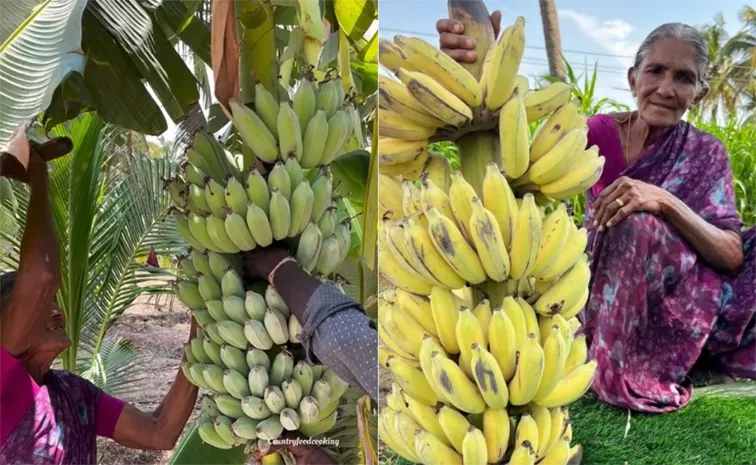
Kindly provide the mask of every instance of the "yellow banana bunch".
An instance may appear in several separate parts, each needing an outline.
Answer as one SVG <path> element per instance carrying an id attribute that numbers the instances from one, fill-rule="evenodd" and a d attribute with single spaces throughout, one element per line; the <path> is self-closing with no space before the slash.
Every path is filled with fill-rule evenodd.
<path id="1" fill-rule="evenodd" d="M 543 222 L 541 239 L 535 265 L 531 273 L 535 277 L 543 276 L 544 272 L 547 271 L 563 252 L 563 249 L 570 235 L 571 225 L 574 227 L 566 208 L 566 204 L 560 203 L 557 210 L 546 216 Z"/>
<path id="2" fill-rule="evenodd" d="M 495 217 L 505 244 L 510 251 L 511 245 L 519 210 L 513 193 L 504 176 L 499 170 L 498 166 L 494 163 L 490 163 L 487 167 L 483 185 L 483 201 L 485 208 L 489 210 Z"/>
<path id="3" fill-rule="evenodd" d="M 559 277 L 572 267 L 581 257 L 587 245 L 587 230 L 584 228 L 578 229 L 570 219 L 569 224 L 569 234 L 557 257 L 554 260 L 546 269 L 541 271 L 540 274 L 533 273 L 539 280 L 546 281 L 554 280 Z"/>
<path id="4" fill-rule="evenodd" d="M 526 116 L 526 108 L 523 99 L 518 96 L 508 101 L 501 109 L 499 117 L 499 134 L 501 151 L 504 170 L 507 176 L 514 179 L 518 178 L 525 174 L 528 169 L 530 159 L 529 150 L 529 137 L 528 122 Z"/>
<path id="5" fill-rule="evenodd" d="M 512 244 L 510 258 L 511 265 L 510 272 L 510 276 L 516 280 L 529 275 L 535 266 L 540 245 L 540 241 L 542 230 L 542 224 L 541 213 L 535 203 L 534 195 L 527 193 L 524 197 L 522 205 L 519 210 L 512 239 Z"/>
<path id="6" fill-rule="evenodd" d="M 470 107 L 479 107 L 483 99 L 481 87 L 475 78 L 461 65 L 445 53 L 423 40 L 418 38 L 396 35 L 394 40 L 407 57 L 419 71 L 431 77 L 459 98 Z"/>
<path id="7" fill-rule="evenodd" d="M 442 127 L 445 123 L 427 112 L 424 106 L 412 96 L 407 88 L 401 82 L 379 74 L 379 88 L 378 92 L 380 108 L 390 110 L 400 114 L 411 120 L 415 123 L 423 126 L 435 128 Z"/>
<path id="8" fill-rule="evenodd" d="M 568 102 L 560 107 L 552 113 L 548 120 L 536 130 L 530 149 L 530 159 L 531 163 L 535 163 L 553 148 L 565 134 L 576 128 L 585 126 L 585 118 L 578 113 L 579 110 L 576 104 L 572 102 Z"/>
<path id="9" fill-rule="evenodd" d="M 437 208 L 431 208 L 425 212 L 429 223 L 429 232 L 436 249 L 456 272 L 468 282 L 476 285 L 486 280 L 486 274 L 480 261 L 474 250 L 465 240 L 453 220 L 441 214 Z"/>
<path id="10" fill-rule="evenodd" d="M 418 71 L 410 62 L 402 49 L 391 40 L 383 39 L 379 39 L 379 57 L 380 63 L 392 72 L 399 68 L 403 68 L 409 71 Z"/>
<path id="11" fill-rule="evenodd" d="M 593 360 L 575 369 L 566 375 L 559 381 L 554 389 L 545 397 L 535 401 L 535 404 L 550 408 L 564 406 L 570 404 L 578 399 L 591 387 L 595 374 L 597 366 L 597 362 Z"/>
<path id="12" fill-rule="evenodd" d="M 590 157 L 591 159 L 577 167 L 563 176 L 549 183 L 540 186 L 541 192 L 549 197 L 559 200 L 563 200 L 577 194 L 585 191 L 594 185 L 600 177 L 603 171 L 603 167 L 606 159 L 602 156 L 598 157 Z M 584 153 L 591 155 L 593 151 L 588 150 Z"/>
<path id="13" fill-rule="evenodd" d="M 432 114 L 446 123 L 456 126 L 459 126 L 468 122 L 473 118 L 472 111 L 468 105 L 464 103 L 461 99 L 445 88 L 431 77 L 421 73 L 407 70 L 400 67 L 397 71 L 397 76 L 407 87 L 410 93 Z"/>
<path id="14" fill-rule="evenodd" d="M 382 136 L 404 140 L 417 141 L 425 141 L 435 133 L 435 128 L 421 125 L 403 115 L 388 109 L 383 109 L 379 111 L 379 118 L 380 132 Z"/>
<path id="15" fill-rule="evenodd" d="M 505 243 L 494 215 L 484 207 L 477 197 L 472 197 L 472 210 L 468 225 L 472 241 L 483 266 L 489 278 L 498 282 L 506 280 L 509 274 L 510 262 Z"/>
<path id="16" fill-rule="evenodd" d="M 448 194 L 451 184 L 451 169 L 447 158 L 441 154 L 435 153 L 430 153 L 423 169 L 423 173 L 437 186 Z"/>
<path id="17" fill-rule="evenodd" d="M 414 263 L 414 256 L 410 254 L 405 242 L 403 229 L 397 222 L 389 220 L 384 220 L 382 229 L 383 233 L 379 235 L 379 241 L 383 241 L 386 249 L 391 253 L 393 258 L 410 274 L 416 274 L 431 285 L 440 285 L 440 283 L 433 278 L 429 271 L 424 268 L 421 263 L 418 265 Z"/>
<path id="18" fill-rule="evenodd" d="M 585 151 L 587 140 L 588 127 L 580 127 L 570 131 L 550 150 L 531 166 L 528 172 L 528 179 L 532 182 L 539 185 L 546 184 L 559 178 L 576 166 L 576 158 Z"/>
<path id="19" fill-rule="evenodd" d="M 536 301 L 535 308 L 538 313 L 545 316 L 549 316 L 560 313 L 564 310 L 571 309 L 576 305 L 583 296 L 588 286 L 591 274 L 587 255 L 583 254 L 576 264 L 566 273 L 545 293 Z"/>
<path id="20" fill-rule="evenodd" d="M 416 140 L 405 140 L 405 138 L 401 138 L 381 137 L 378 148 L 380 164 L 392 165 L 411 162 L 425 153 L 428 143 L 427 137 Z M 381 136 L 386 135 L 381 126 Z"/>
<path id="21" fill-rule="evenodd" d="M 392 450 L 405 458 L 414 462 L 419 462 L 420 460 L 414 450 L 414 443 L 410 448 L 396 428 L 396 416 L 399 412 L 387 407 L 381 411 L 379 422 L 380 440 L 386 442 Z"/>
<path id="22" fill-rule="evenodd" d="M 570 100 L 572 90 L 570 85 L 560 81 L 549 84 L 547 87 L 536 91 L 527 96 L 523 100 L 527 115 L 527 122 L 534 122 L 548 114 L 550 114 Z"/>
<path id="23" fill-rule="evenodd" d="M 510 403 L 514 405 L 524 405 L 528 403 L 532 400 L 536 393 L 543 374 L 544 364 L 544 355 L 543 350 L 537 340 L 536 335 L 531 333 L 526 339 L 522 347 L 518 352 L 517 368 L 514 376 L 509 384 Z"/>
<path id="24" fill-rule="evenodd" d="M 519 17 L 514 24 L 505 29 L 501 35 L 491 54 L 487 77 L 485 102 L 487 107 L 492 110 L 496 110 L 500 108 L 509 100 L 512 95 L 517 77 L 517 73 L 524 53 L 525 39 L 524 32 L 525 18 Z"/>

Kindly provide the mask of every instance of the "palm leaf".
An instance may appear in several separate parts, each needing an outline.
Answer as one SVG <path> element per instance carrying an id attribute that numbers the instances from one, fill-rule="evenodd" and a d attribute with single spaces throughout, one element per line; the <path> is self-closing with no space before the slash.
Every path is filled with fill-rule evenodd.
<path id="1" fill-rule="evenodd" d="M 38 0 L 16 0 L 2 2 L 3 19 L 0 23 L 0 88 L 3 94 L 0 110 L 0 152 L 4 151 L 10 138 L 20 124 L 36 115 L 48 107 L 56 87 L 73 71 L 81 72 L 84 62 L 83 57 L 75 52 L 80 48 L 81 36 L 81 17 L 87 2 L 83 0 L 51 0 L 43 2 Z"/>
<path id="2" fill-rule="evenodd" d="M 148 374 L 137 375 L 138 369 L 138 352 L 130 340 L 119 337 L 107 339 L 98 352 L 93 358 L 94 362 L 90 364 L 81 364 L 77 369 L 83 378 L 87 379 L 100 388 L 111 395 L 121 398 L 138 393 L 143 391 Z"/>

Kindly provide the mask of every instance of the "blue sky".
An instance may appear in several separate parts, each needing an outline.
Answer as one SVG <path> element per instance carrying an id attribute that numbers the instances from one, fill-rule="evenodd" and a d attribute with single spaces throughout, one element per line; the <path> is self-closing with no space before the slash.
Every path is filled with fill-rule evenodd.
<path id="1" fill-rule="evenodd" d="M 632 104 L 631 94 L 627 91 L 626 70 L 632 61 L 631 57 L 647 34 L 657 26 L 667 22 L 680 22 L 696 25 L 711 23 L 715 15 L 721 12 L 731 33 L 739 29 L 738 12 L 747 4 L 745 0 L 556 0 L 563 49 L 576 52 L 564 52 L 567 59 L 576 70 L 584 71 L 586 62 L 592 71 L 594 63 L 598 60 L 599 70 L 597 85 L 600 95 L 614 98 L 627 104 Z M 381 38 L 391 38 L 397 33 L 422 37 L 437 46 L 436 20 L 448 16 L 446 0 L 379 0 L 379 27 Z M 525 56 L 520 73 L 529 76 L 548 73 L 538 1 L 534 0 L 488 0 L 486 4 L 491 12 L 498 9 L 502 10 L 504 26 L 510 24 L 519 16 L 526 18 L 526 48 Z M 593 55 L 585 52 L 612 55 L 618 56 Z"/>

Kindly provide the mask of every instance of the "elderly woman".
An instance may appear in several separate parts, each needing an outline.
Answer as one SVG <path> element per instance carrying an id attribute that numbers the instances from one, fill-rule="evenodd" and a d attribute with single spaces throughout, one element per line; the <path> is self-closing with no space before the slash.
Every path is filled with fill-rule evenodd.
<path id="1" fill-rule="evenodd" d="M 169 450 L 173 448 L 195 405 L 198 390 L 178 371 L 170 390 L 154 412 L 144 412 L 103 392 L 88 381 L 67 371 L 51 370 L 52 362 L 72 344 L 65 330 L 65 318 L 55 301 L 59 283 L 58 246 L 51 219 L 47 188 L 48 177 L 46 161 L 66 153 L 71 149 L 70 139 L 59 139 L 31 151 L 26 173 L 16 170 L 14 177 L 30 184 L 31 194 L 28 215 L 20 252 L 20 266 L 17 273 L 7 273 L 0 278 L 0 464 L 96 464 L 96 436 L 108 437 L 125 446 L 142 449 Z M 192 320 L 189 339 L 195 334 L 196 322 Z M 3 155 L 4 169 L 9 155 Z M 3 175 L 8 176 L 11 170 L 3 169 Z"/>
<path id="2" fill-rule="evenodd" d="M 681 120 L 686 111 L 707 95 L 706 72 L 710 60 L 705 42 L 694 28 L 678 23 L 659 26 L 644 40 L 628 73 L 628 83 L 639 108 L 633 112 L 596 115 L 589 120 L 588 146 L 596 144 L 607 161 L 601 178 L 587 194 L 588 212 L 584 223 L 588 230 L 593 276 L 589 301 L 581 317 L 590 348 L 590 358 L 598 361 L 598 372 L 592 388 L 605 403 L 647 412 L 668 412 L 686 405 L 693 389 L 687 375 L 698 359 L 719 373 L 756 379 L 756 228 L 745 232 L 735 206 L 732 171 L 727 153 L 721 141 Z M 475 61 L 474 40 L 464 37 L 463 25 L 451 20 L 440 20 L 437 25 L 443 50 L 459 61 Z M 491 16 L 496 30 L 502 16 L 497 12 Z"/>

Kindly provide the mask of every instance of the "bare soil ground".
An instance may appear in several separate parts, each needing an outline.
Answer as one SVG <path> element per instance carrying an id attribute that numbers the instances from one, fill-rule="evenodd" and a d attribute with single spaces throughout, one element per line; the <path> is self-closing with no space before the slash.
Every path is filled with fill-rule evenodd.
<path id="1" fill-rule="evenodd" d="M 110 332 L 109 335 L 129 338 L 140 353 L 139 359 L 140 367 L 138 377 L 142 387 L 137 393 L 123 399 L 145 411 L 154 410 L 168 391 L 176 375 L 190 328 L 190 319 L 186 309 L 176 300 L 171 301 L 170 297 L 163 296 L 156 302 L 155 297 L 141 296 L 136 300 L 134 305 L 127 310 Z M 120 446 L 111 440 L 99 438 L 98 443 L 99 463 L 110 465 L 163 465 L 169 462 L 173 451 L 141 451 Z M 197 408 L 190 421 L 199 413 Z"/>

